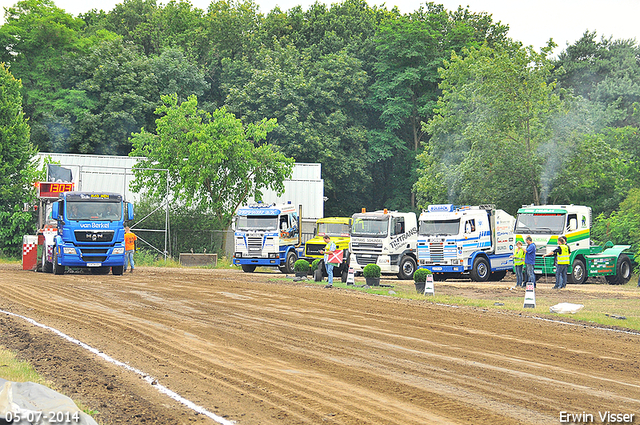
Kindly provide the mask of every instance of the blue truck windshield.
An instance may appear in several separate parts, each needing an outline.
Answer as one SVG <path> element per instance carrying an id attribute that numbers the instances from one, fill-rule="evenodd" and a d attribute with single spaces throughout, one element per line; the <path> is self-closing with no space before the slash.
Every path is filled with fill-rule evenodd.
<path id="1" fill-rule="evenodd" d="M 122 218 L 122 206 L 121 202 L 110 202 L 106 201 L 102 202 L 76 201 L 66 201 L 66 207 L 67 219 L 77 221 L 120 221 Z"/>

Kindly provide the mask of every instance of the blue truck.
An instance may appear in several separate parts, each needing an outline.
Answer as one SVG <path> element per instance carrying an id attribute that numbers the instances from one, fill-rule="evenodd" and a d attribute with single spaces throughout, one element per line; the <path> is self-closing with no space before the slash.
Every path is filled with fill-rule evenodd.
<path id="1" fill-rule="evenodd" d="M 57 222 L 57 228 L 50 241 L 44 243 L 52 245 L 49 250 L 45 244 L 45 268 L 58 275 L 63 274 L 67 268 L 89 268 L 93 274 L 107 274 L 111 270 L 114 275 L 122 275 L 124 270 L 125 253 L 124 236 L 124 220 L 134 220 L 133 204 L 123 202 L 122 195 L 114 193 L 88 192 L 78 192 L 72 191 L 60 193 L 57 201 L 52 203 L 51 218 Z"/>
<path id="2" fill-rule="evenodd" d="M 301 242 L 300 225 L 300 215 L 296 210 L 295 206 L 290 203 L 283 205 L 256 203 L 239 209 L 236 214 L 233 224 L 234 232 L 234 248 L 233 264 L 241 266 L 243 271 L 251 273 L 259 266 L 276 267 L 283 273 L 294 273 L 294 264 L 303 254 L 304 247 Z"/>

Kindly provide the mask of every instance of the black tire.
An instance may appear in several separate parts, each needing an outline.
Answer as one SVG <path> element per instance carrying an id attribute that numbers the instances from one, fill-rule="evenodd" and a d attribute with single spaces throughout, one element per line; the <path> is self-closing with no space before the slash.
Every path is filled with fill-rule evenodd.
<path id="1" fill-rule="evenodd" d="M 630 280 L 631 276 L 631 263 L 627 255 L 621 254 L 617 262 L 616 271 L 616 275 L 606 276 L 606 279 L 609 284 L 618 285 L 624 285 Z"/>
<path id="2" fill-rule="evenodd" d="M 248 264 L 245 264 L 241 265 L 241 267 L 244 273 L 250 273 L 254 272 L 257 266 L 255 265 Z"/>
<path id="3" fill-rule="evenodd" d="M 404 256 L 401 260 L 399 264 L 399 271 L 397 275 L 399 279 L 404 280 L 408 280 L 413 278 L 413 275 L 417 268 L 416 262 L 413 258 L 408 256 Z"/>
<path id="4" fill-rule="evenodd" d="M 102 266 L 104 267 L 98 267 L 90 268 L 91 274 L 96 275 L 104 275 L 108 274 L 111 270 L 111 268 L 107 266 Z"/>
<path id="5" fill-rule="evenodd" d="M 500 281 L 505 278 L 507 271 L 505 270 L 501 270 L 503 271 L 498 271 L 491 273 L 489 281 Z"/>
<path id="6" fill-rule="evenodd" d="M 65 266 L 58 265 L 58 261 L 57 248 L 54 248 L 53 262 L 52 265 L 52 271 L 54 275 L 60 275 L 64 274 L 65 270 Z"/>
<path id="7" fill-rule="evenodd" d="M 52 273 L 53 265 L 52 263 L 46 260 L 46 245 L 42 245 L 42 254 L 41 271 L 47 273 Z"/>
<path id="8" fill-rule="evenodd" d="M 573 260 L 572 270 L 569 276 L 570 282 L 576 284 L 584 284 L 587 279 L 587 273 L 584 261 L 579 258 Z"/>
<path id="9" fill-rule="evenodd" d="M 341 272 L 341 281 L 342 283 L 346 283 L 348 278 L 348 267 L 347 269 L 346 264 L 343 263 L 343 268 Z"/>
<path id="10" fill-rule="evenodd" d="M 486 282 L 489 278 L 491 274 L 490 267 L 489 263 L 486 258 L 482 257 L 477 257 L 474 261 L 473 266 L 470 272 L 470 275 L 473 281 L 480 282 Z"/>
<path id="11" fill-rule="evenodd" d="M 122 266 L 115 266 L 111 267 L 111 271 L 113 275 L 123 275 L 124 271 L 124 265 Z M 108 271 L 107 272 L 108 274 Z"/>
<path id="12" fill-rule="evenodd" d="M 279 267 L 279 269 L 282 273 L 289 274 L 294 273 L 294 265 L 298 258 L 297 259 L 297 254 L 293 251 L 289 251 L 287 255 L 285 265 Z"/>

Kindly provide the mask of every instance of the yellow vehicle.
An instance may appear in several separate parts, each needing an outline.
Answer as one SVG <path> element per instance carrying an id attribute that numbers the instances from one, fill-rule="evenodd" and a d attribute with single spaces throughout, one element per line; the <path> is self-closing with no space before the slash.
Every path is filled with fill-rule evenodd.
<path id="1" fill-rule="evenodd" d="M 304 249 L 304 257 L 312 261 L 315 259 L 323 259 L 324 255 L 319 252 L 324 249 L 326 245 L 323 239 L 325 234 L 330 236 L 332 240 L 336 245 L 337 249 L 344 250 L 343 261 L 341 265 L 334 268 L 334 277 L 341 277 L 342 282 L 346 282 L 349 264 L 349 250 L 348 252 L 350 238 L 349 233 L 352 221 L 352 217 L 330 217 L 317 220 L 316 225 L 317 228 L 315 237 L 306 242 Z M 325 276 L 327 275 L 322 263 L 321 268 Z"/>

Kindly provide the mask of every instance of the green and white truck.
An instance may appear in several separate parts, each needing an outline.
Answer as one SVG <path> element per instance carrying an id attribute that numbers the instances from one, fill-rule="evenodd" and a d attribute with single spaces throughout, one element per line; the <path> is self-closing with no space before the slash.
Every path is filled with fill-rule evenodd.
<path id="1" fill-rule="evenodd" d="M 557 241 L 559 236 L 565 236 L 570 250 L 570 265 L 568 269 L 568 279 L 570 283 L 582 284 L 590 277 L 603 276 L 609 284 L 624 284 L 629 281 L 632 271 L 631 263 L 634 257 L 629 245 L 614 245 L 610 241 L 603 245 L 592 245 L 590 235 L 592 223 L 592 212 L 590 207 L 574 205 L 532 205 L 524 206 L 518 210 L 515 231 L 517 241 L 521 241 L 526 248 L 525 238 L 530 235 L 536 246 L 536 259 L 534 269 L 537 275 L 555 274 L 554 256 L 543 257 L 546 253 L 551 253 L 558 245 Z"/>

